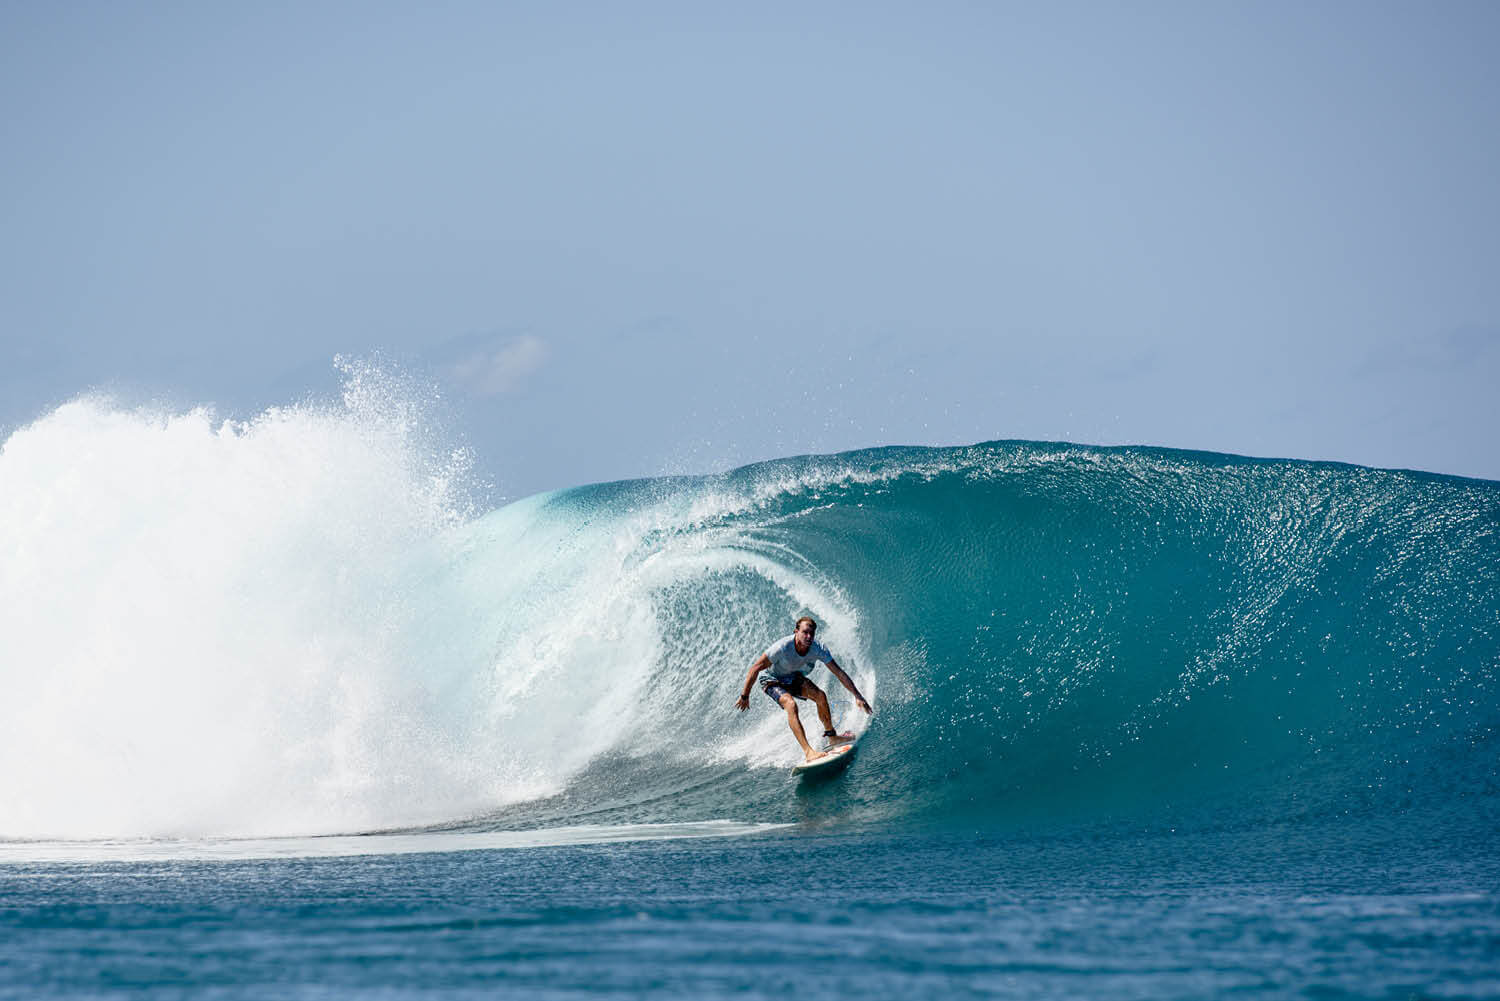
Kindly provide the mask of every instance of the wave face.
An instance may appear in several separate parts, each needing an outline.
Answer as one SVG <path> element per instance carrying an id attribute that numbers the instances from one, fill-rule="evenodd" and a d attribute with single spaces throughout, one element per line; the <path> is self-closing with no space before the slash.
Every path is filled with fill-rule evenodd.
<path id="1" fill-rule="evenodd" d="M 432 436 L 401 398 L 356 375 L 341 405 L 280 408 L 247 423 L 216 423 L 208 413 L 153 414 L 80 400 L 11 435 L 0 462 L 0 838 L 268 836 L 445 826 L 476 829 L 602 820 L 917 820 L 979 825 L 1140 817 L 1278 823 L 1309 816 L 1496 816 L 1500 643 L 1500 484 L 1407 473 L 1150 449 L 1105 449 L 1012 442 L 939 449 L 890 448 L 770 462 L 723 475 L 610 483 L 543 495 L 479 515 L 464 504 L 467 462 Z M 784 768 L 797 757 L 782 714 L 756 691 L 747 715 L 731 708 L 749 662 L 807 612 L 878 712 L 845 780 L 798 788 Z M 834 712 L 855 721 L 845 696 Z"/>

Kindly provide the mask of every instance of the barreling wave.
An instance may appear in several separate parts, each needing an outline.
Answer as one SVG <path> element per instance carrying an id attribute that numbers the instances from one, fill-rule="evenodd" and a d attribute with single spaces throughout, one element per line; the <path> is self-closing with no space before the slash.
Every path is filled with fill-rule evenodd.
<path id="1" fill-rule="evenodd" d="M 78 401 L 13 434 L 0 458 L 0 550 L 0 838 L 307 834 L 437 826 L 483 829 L 604 821 L 921 821 L 1001 824 L 1072 818 L 1231 816 L 1255 823 L 1357 813 L 1495 814 L 1500 622 L 1500 484 L 1429 475 L 1165 450 L 997 442 L 963 448 L 892 448 L 772 461 L 718 476 L 655 479 L 572 488 L 477 515 L 461 503 L 465 465 L 377 394 L 355 393 L 340 406 L 285 408 L 244 424 L 218 424 L 208 415 L 125 412 L 104 401 Z M 731 707 L 750 660 L 805 612 L 876 706 L 876 716 L 844 781 L 799 788 L 784 767 L 797 757 L 782 714 L 756 692 L 748 715 Z M 835 713 L 864 727 L 844 697 Z"/>

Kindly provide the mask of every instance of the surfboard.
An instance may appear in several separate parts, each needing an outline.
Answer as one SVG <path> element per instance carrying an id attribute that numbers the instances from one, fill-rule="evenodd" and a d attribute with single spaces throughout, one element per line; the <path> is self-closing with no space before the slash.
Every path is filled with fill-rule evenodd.
<path id="1" fill-rule="evenodd" d="M 831 749 L 826 756 L 812 761 L 804 761 L 794 766 L 791 772 L 795 775 L 831 775 L 849 763 L 858 742 L 858 737 L 849 731 L 839 735 L 851 739 L 847 742 Z"/>

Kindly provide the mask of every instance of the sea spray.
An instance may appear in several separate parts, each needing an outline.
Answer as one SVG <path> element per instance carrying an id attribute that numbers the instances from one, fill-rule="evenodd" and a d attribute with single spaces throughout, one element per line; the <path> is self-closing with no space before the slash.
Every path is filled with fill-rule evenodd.
<path id="1" fill-rule="evenodd" d="M 647 490 L 643 499 L 580 511 L 569 496 L 534 497 L 479 517 L 472 510 L 468 455 L 446 444 L 409 383 L 353 365 L 341 401 L 274 408 L 248 421 L 222 421 L 205 408 L 179 412 L 125 408 L 101 397 L 75 400 L 11 435 L 0 454 L 0 642 L 0 838 L 243 837 L 359 832 L 459 823 L 511 803 L 554 793 L 600 754 L 708 754 L 693 716 L 721 703 L 718 649 L 732 649 L 735 669 L 798 600 L 846 630 L 836 606 L 798 573 L 752 554 L 715 549 L 704 532 L 680 529 L 682 494 Z M 781 597 L 777 616 L 747 617 L 735 588 L 697 588 L 704 621 L 681 621 L 673 597 L 701 576 L 739 578 L 751 564 Z M 764 718 L 714 752 L 748 760 L 774 758 Z"/>
<path id="2" fill-rule="evenodd" d="M 385 407 L 369 372 L 352 372 L 343 404 L 276 408 L 246 422 L 220 421 L 205 409 L 176 413 L 122 408 L 102 398 L 76 400 L 9 436 L 0 459 L 0 635 L 4 653 L 0 668 L 0 835 L 76 837 L 334 830 L 450 812 L 456 785 L 474 803 L 491 801 L 490 790 L 441 739 L 450 732 L 404 642 L 411 626 L 413 565 L 440 558 L 444 542 L 463 521 L 463 455 L 433 456 L 412 414 Z"/>

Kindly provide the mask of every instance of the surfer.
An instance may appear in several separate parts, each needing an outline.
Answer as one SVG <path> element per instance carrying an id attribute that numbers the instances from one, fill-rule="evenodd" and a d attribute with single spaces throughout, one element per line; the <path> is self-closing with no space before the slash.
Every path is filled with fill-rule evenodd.
<path id="1" fill-rule="evenodd" d="M 826 756 L 826 752 L 814 749 L 808 742 L 800 718 L 796 700 L 813 701 L 831 747 L 852 739 L 840 737 L 834 730 L 827 695 L 804 673 L 822 661 L 854 698 L 857 706 L 868 714 L 874 712 L 848 675 L 836 662 L 826 647 L 814 641 L 817 623 L 809 616 L 797 620 L 794 633 L 772 644 L 751 666 L 736 706 L 741 711 L 748 709 L 750 692 L 758 676 L 764 672 L 768 676 L 761 682 L 764 693 L 786 710 L 792 732 L 809 762 Z"/>

